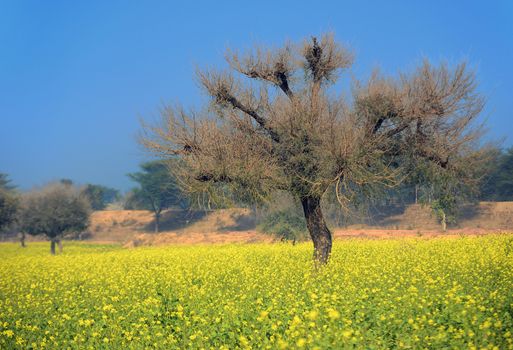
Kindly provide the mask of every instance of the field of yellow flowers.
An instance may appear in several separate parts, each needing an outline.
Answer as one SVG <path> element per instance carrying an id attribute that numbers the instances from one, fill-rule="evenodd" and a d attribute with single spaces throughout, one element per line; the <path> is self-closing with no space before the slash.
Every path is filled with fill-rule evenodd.
<path id="1" fill-rule="evenodd" d="M 311 259 L 312 245 L 269 244 L 210 246 L 178 246 L 125 249 L 114 246 L 68 243 L 62 255 L 50 256 L 47 243 L 32 243 L 24 249 L 14 244 L 0 244 L 0 349 L 146 349 L 202 348 L 206 349 L 271 348 L 341 349 L 346 348 L 382 349 L 397 348 L 464 348 L 513 349 L 513 235 L 492 236 L 426 239 L 352 240 L 336 241 L 331 262 L 326 268 L 315 272 Z"/>

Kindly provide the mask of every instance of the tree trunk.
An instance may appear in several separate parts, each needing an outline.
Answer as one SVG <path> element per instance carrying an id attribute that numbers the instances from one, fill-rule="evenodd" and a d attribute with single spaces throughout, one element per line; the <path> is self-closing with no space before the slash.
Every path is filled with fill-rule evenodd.
<path id="1" fill-rule="evenodd" d="M 160 218 L 160 213 L 155 213 L 155 222 L 154 229 L 155 233 L 158 233 L 159 232 Z"/>
<path id="2" fill-rule="evenodd" d="M 445 232 L 446 232 L 447 226 L 446 219 L 446 215 L 444 210 L 441 210 L 441 219 L 442 231 Z"/>
<path id="3" fill-rule="evenodd" d="M 332 235 L 326 224 L 321 210 L 320 199 L 319 197 L 306 197 L 301 199 L 304 213 L 306 219 L 307 227 L 314 245 L 314 261 L 322 266 L 327 263 L 331 254 L 332 242 Z"/>
<path id="4" fill-rule="evenodd" d="M 26 247 L 25 240 L 26 239 L 25 232 L 21 232 L 20 241 L 21 247 L 24 247 L 22 248 Z"/>
<path id="5" fill-rule="evenodd" d="M 62 239 L 58 239 L 59 254 L 60 253 L 61 255 L 63 251 L 62 240 Z"/>
<path id="6" fill-rule="evenodd" d="M 55 255 L 55 246 L 56 242 L 55 239 L 52 238 L 51 241 L 51 249 L 50 251 L 52 255 Z"/>

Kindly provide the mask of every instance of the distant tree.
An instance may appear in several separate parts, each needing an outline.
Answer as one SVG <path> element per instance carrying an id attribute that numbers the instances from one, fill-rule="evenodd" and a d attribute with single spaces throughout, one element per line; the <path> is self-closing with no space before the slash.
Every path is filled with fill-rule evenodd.
<path id="1" fill-rule="evenodd" d="M 494 201 L 513 201 L 513 146 L 505 151 L 497 151 L 492 172 L 487 176 L 483 184 L 482 191 L 482 199 Z"/>
<path id="2" fill-rule="evenodd" d="M 25 194 L 22 199 L 22 204 L 19 217 L 21 230 L 31 235 L 45 235 L 51 240 L 51 254 L 55 254 L 55 245 L 58 244 L 62 253 L 62 239 L 65 234 L 84 231 L 89 226 L 90 206 L 86 198 L 80 195 L 80 191 L 72 186 L 60 183 L 55 184 L 51 184 L 39 190 Z"/>
<path id="3" fill-rule="evenodd" d="M 82 193 L 90 202 L 91 206 L 93 210 L 101 210 L 105 209 L 108 204 L 116 201 L 119 197 L 119 191 L 113 188 L 106 187 L 101 185 L 88 184 L 83 188 Z"/>
<path id="4" fill-rule="evenodd" d="M 442 230 L 446 231 L 448 224 L 456 224 L 459 216 L 461 205 L 475 202 L 479 199 L 480 187 L 484 178 L 490 173 L 495 155 L 496 148 L 491 146 L 482 146 L 480 150 L 466 156 L 453 159 L 453 166 L 441 172 L 438 167 L 430 162 L 415 162 L 415 168 L 410 171 L 411 176 L 399 187 L 405 187 L 410 189 L 410 195 L 414 195 L 415 201 L 431 208 L 442 226 Z"/>
<path id="5" fill-rule="evenodd" d="M 151 161 L 141 165 L 141 172 L 132 173 L 127 175 L 140 186 L 132 190 L 130 201 L 130 205 L 137 208 L 150 210 L 154 213 L 155 219 L 155 232 L 159 232 L 160 220 L 162 211 L 173 206 L 184 206 L 184 200 L 174 178 L 169 171 L 168 164 L 161 161 Z"/>
<path id="6" fill-rule="evenodd" d="M 138 196 L 134 191 L 134 189 L 131 189 L 131 190 L 125 193 L 122 199 L 123 205 L 123 209 L 126 210 L 147 210 L 145 204 L 141 202 L 140 198 L 138 198 Z"/>
<path id="7" fill-rule="evenodd" d="M 8 175 L 4 173 L 0 173 L 0 189 L 11 190 L 13 190 L 17 187 L 12 184 L 11 185 L 11 180 L 10 180 Z"/>
<path id="8" fill-rule="evenodd" d="M 251 53 L 241 55 L 230 51 L 226 55 L 231 71 L 199 71 L 199 81 L 211 99 L 211 106 L 202 113 L 189 113 L 181 109 L 168 108 L 163 111 L 163 124 L 145 127 L 144 146 L 165 158 L 174 155 L 182 160 L 173 171 L 187 192 L 214 193 L 220 185 L 229 186 L 235 192 L 258 203 L 264 201 L 277 190 L 289 191 L 301 204 L 314 249 L 314 260 L 322 264 L 328 262 L 332 245 L 332 235 L 325 222 L 320 203 L 327 191 L 333 189 L 340 204 L 345 208 L 358 192 L 397 186 L 406 175 L 407 165 L 418 160 L 433 163 L 442 172 L 458 164 L 455 159 L 466 158 L 474 152 L 473 142 L 480 136 L 479 128 L 473 129 L 472 124 L 481 111 L 484 101 L 477 92 L 474 75 L 463 63 L 451 68 L 446 65 L 434 66 L 426 61 L 412 73 L 402 74 L 397 78 L 386 78 L 375 72 L 366 83 L 354 82 L 351 102 L 331 89 L 342 71 L 352 65 L 353 55 L 335 42 L 330 34 L 319 39 L 314 37 L 300 45 L 286 45 L 275 50 L 260 48 Z"/>
<path id="9" fill-rule="evenodd" d="M 19 205 L 18 197 L 14 191 L 15 186 L 11 184 L 7 174 L 0 173 L 0 230 L 4 229 L 10 225 L 15 222 L 17 212 Z"/>
<path id="10" fill-rule="evenodd" d="M 71 186 L 74 184 L 72 180 L 67 178 L 62 178 L 64 179 L 59 180 L 60 183 L 64 185 Z"/>

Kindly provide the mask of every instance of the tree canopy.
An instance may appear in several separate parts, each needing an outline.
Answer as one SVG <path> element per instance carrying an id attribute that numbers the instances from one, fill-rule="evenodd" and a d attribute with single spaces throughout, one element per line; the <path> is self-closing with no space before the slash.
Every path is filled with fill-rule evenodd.
<path id="1" fill-rule="evenodd" d="M 457 172 L 458 165 L 477 156 L 476 142 L 481 132 L 472 126 L 483 107 L 483 98 L 477 93 L 475 75 L 464 63 L 453 66 L 443 64 L 436 66 L 426 61 L 413 71 L 389 78 L 375 71 L 366 82 L 353 81 L 350 99 L 336 93 L 334 86 L 341 75 L 353 62 L 353 54 L 335 41 L 333 35 L 325 35 L 320 38 L 313 37 L 300 44 L 288 44 L 276 49 L 257 48 L 247 53 L 227 51 L 228 70 L 199 70 L 198 78 L 203 88 L 212 100 L 208 108 L 190 112 L 178 107 L 164 109 L 162 125 L 145 125 L 144 145 L 165 158 L 178 157 L 181 161 L 174 171 L 183 189 L 191 193 L 213 193 L 228 186 L 242 197 L 262 202 L 279 189 L 292 194 L 302 205 L 308 229 L 314 245 L 314 258 L 321 263 L 327 262 L 331 251 L 331 233 L 324 220 L 320 201 L 329 190 L 333 190 L 339 203 L 345 208 L 361 192 L 397 186 L 419 162 L 430 162 L 441 172 Z"/>
<path id="2" fill-rule="evenodd" d="M 0 230 L 6 228 L 16 220 L 16 216 L 19 205 L 19 201 L 17 196 L 14 191 L 15 186 L 11 184 L 7 174 L 0 173 Z"/>
<path id="3" fill-rule="evenodd" d="M 127 175 L 140 186 L 133 189 L 131 198 L 129 200 L 136 208 L 150 210 L 154 213 L 155 219 L 155 231 L 158 232 L 159 230 L 160 219 L 162 211 L 173 206 L 181 206 L 185 205 L 186 201 L 182 195 L 177 185 L 175 177 L 171 173 L 169 169 L 169 164 L 161 161 L 152 161 L 141 164 L 141 171 Z"/>
<path id="4" fill-rule="evenodd" d="M 55 255 L 55 243 L 60 243 L 60 241 L 65 234 L 73 232 L 80 232 L 86 230 L 89 224 L 90 208 L 89 202 L 81 195 L 79 190 L 73 186 L 60 183 L 48 185 L 39 190 L 32 191 L 23 196 L 22 205 L 20 212 L 20 228 L 22 231 L 32 235 L 46 235 L 51 241 L 51 252 Z"/>
<path id="5" fill-rule="evenodd" d="M 482 191 L 482 198 L 486 200 L 499 201 L 509 201 L 513 200 L 513 147 L 512 147 L 504 151 L 498 151 L 495 158 L 495 163 L 490 174 L 486 179 Z"/>
<path id="6" fill-rule="evenodd" d="M 115 189 L 100 185 L 91 184 L 87 184 L 82 191 L 83 195 L 90 201 L 91 206 L 93 210 L 102 210 L 106 208 L 108 204 L 113 202 L 119 198 L 119 191 Z"/>

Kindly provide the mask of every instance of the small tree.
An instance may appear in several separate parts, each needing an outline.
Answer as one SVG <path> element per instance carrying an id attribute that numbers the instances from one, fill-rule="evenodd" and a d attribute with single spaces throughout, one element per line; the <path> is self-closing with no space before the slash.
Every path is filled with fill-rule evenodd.
<path id="1" fill-rule="evenodd" d="M 19 199 L 17 194 L 14 192 L 15 186 L 11 185 L 10 181 L 7 174 L 0 173 L 0 231 L 7 228 L 13 224 L 16 220 L 17 213 L 19 206 Z M 24 239 L 22 235 L 21 240 L 21 244 L 23 248 L 25 246 Z"/>
<path id="2" fill-rule="evenodd" d="M 91 206 L 93 210 L 102 210 L 106 208 L 108 204 L 113 202 L 119 199 L 119 191 L 113 188 L 106 187 L 101 185 L 87 184 L 82 191 L 82 193 L 90 202 Z"/>
<path id="3" fill-rule="evenodd" d="M 10 191 L 14 190 L 17 187 L 13 185 L 12 185 L 8 175 L 4 173 L 0 173 L 0 189 L 4 189 Z"/>
<path id="4" fill-rule="evenodd" d="M 482 198 L 486 200 L 503 201 L 509 201 L 513 200 L 513 147 L 512 147 L 504 151 L 497 150 L 495 155 L 493 171 L 488 175 L 483 183 L 482 190 Z"/>
<path id="5" fill-rule="evenodd" d="M 62 253 L 62 239 L 64 235 L 68 233 L 84 231 L 89 225 L 90 206 L 86 198 L 82 197 L 77 189 L 70 185 L 59 183 L 49 185 L 39 190 L 28 193 L 23 196 L 22 205 L 20 212 L 20 227 L 22 231 L 32 235 L 45 235 L 51 240 L 51 254 L 55 254 L 55 245 L 58 244 Z"/>
<path id="6" fill-rule="evenodd" d="M 151 161 L 141 165 L 142 172 L 127 174 L 132 180 L 138 183 L 140 187 L 132 190 L 130 202 L 137 207 L 150 210 L 154 213 L 155 219 L 155 232 L 159 232 L 161 214 L 163 210 L 175 205 L 183 205 L 184 201 L 179 190 L 175 179 L 170 172 L 167 164 L 161 161 Z"/>
<path id="7" fill-rule="evenodd" d="M 205 113 L 187 112 L 179 108 L 164 109 L 162 125 L 145 127 L 144 145 L 164 157 L 177 156 L 182 160 L 174 171 L 186 191 L 193 193 L 215 193 L 222 183 L 243 196 L 262 203 L 276 190 L 288 191 L 301 203 L 309 232 L 314 246 L 314 259 L 321 264 L 327 263 L 331 252 L 332 236 L 321 211 L 321 200 L 328 190 L 333 189 L 340 204 L 346 208 L 357 193 L 367 193 L 384 186 L 397 186 L 407 175 L 408 166 L 419 160 L 432 162 L 442 171 L 452 167 L 455 159 L 464 158 L 473 153 L 473 142 L 480 135 L 470 127 L 483 108 L 483 100 L 476 92 L 475 76 L 462 64 L 450 69 L 446 64 L 436 67 L 426 61 L 412 73 L 389 79 L 375 72 L 366 83 L 354 82 L 350 104 L 332 89 L 341 72 L 352 65 L 353 55 L 334 41 L 333 36 L 327 35 L 319 39 L 313 38 L 300 45 L 286 45 L 275 50 L 259 49 L 244 55 L 229 51 L 226 56 L 231 71 L 199 71 L 199 81 L 211 99 L 210 109 Z"/>

